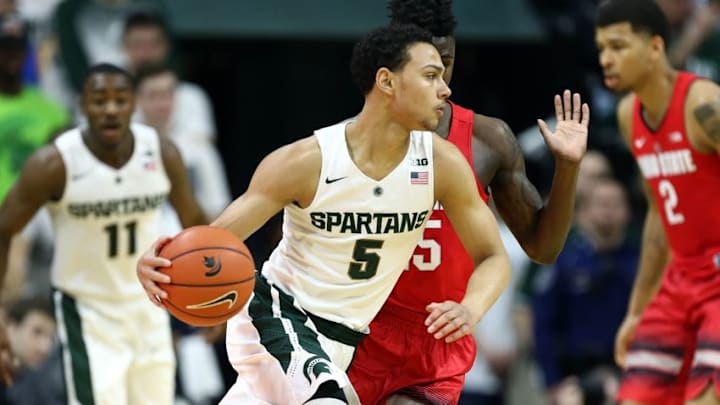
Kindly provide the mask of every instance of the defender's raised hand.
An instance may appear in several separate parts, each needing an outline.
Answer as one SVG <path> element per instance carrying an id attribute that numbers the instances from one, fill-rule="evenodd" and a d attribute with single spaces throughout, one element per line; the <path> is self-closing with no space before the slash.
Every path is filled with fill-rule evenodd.
<path id="1" fill-rule="evenodd" d="M 538 119 L 538 125 L 548 147 L 556 158 L 574 163 L 578 163 L 582 158 L 587 148 L 588 124 L 589 126 L 590 111 L 587 103 L 582 103 L 579 93 L 571 94 L 570 90 L 565 90 L 562 96 L 556 95 L 554 100 L 557 123 L 555 130 L 551 131 L 543 120 Z"/>

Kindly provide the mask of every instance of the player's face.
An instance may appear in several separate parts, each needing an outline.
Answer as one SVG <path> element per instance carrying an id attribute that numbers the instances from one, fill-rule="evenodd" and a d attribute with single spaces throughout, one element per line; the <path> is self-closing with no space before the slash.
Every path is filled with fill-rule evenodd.
<path id="1" fill-rule="evenodd" d="M 126 33 L 123 42 L 130 66 L 134 70 L 143 65 L 161 63 L 166 60 L 169 50 L 169 46 L 164 32 L 160 29 L 156 27 L 135 27 Z"/>
<path id="2" fill-rule="evenodd" d="M 432 41 L 439 53 L 445 70 L 443 78 L 449 86 L 451 80 L 454 66 L 456 44 L 454 36 L 444 36 L 442 37 L 433 37 Z"/>
<path id="3" fill-rule="evenodd" d="M 444 70 L 440 56 L 435 47 L 427 43 L 417 43 L 408 48 L 409 60 L 401 71 L 397 72 L 393 75 L 396 79 L 396 90 L 393 108 L 407 128 L 434 131 L 437 127 L 444 110 L 445 103 L 451 92 L 443 78 Z"/>
<path id="4" fill-rule="evenodd" d="M 174 74 L 170 72 L 166 72 L 158 75 L 146 78 L 138 87 L 137 92 L 137 103 L 140 111 L 142 111 L 145 121 L 150 125 L 154 127 L 165 127 L 170 119 L 170 115 L 173 109 L 176 84 L 176 78 Z"/>
<path id="5" fill-rule="evenodd" d="M 86 82 L 81 101 L 81 106 L 88 122 L 90 134 L 104 145 L 113 146 L 120 144 L 129 132 L 129 126 L 134 107 L 134 94 L 132 85 L 124 75 L 116 73 L 95 73 Z"/>
<path id="6" fill-rule="evenodd" d="M 611 91 L 622 92 L 634 89 L 644 81 L 653 64 L 658 61 L 664 51 L 659 37 L 651 37 L 647 34 L 634 32 L 629 22 L 623 22 L 596 29 L 596 42 L 599 54 L 599 62 L 603 71 L 605 84 Z"/>
<path id="7" fill-rule="evenodd" d="M 8 335 L 15 354 L 19 359 L 23 366 L 30 368 L 35 368 L 41 365 L 48 357 L 52 347 L 55 330 L 55 325 L 54 321 L 43 313 L 36 311 L 29 312 L 20 324 L 16 324 L 10 323 L 8 329 Z"/>

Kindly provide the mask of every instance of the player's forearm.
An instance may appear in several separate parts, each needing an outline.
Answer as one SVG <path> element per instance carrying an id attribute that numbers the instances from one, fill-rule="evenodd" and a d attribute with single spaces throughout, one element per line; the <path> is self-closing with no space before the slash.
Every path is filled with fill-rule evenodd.
<path id="1" fill-rule="evenodd" d="M 650 212 L 646 217 L 643 233 L 642 247 L 639 267 L 633 287 L 628 311 L 628 315 L 633 316 L 639 316 L 647 305 L 649 301 L 653 298 L 659 288 L 663 273 L 669 257 L 668 245 L 660 217 L 656 213 Z"/>
<path id="2" fill-rule="evenodd" d="M 473 324 L 477 324 L 489 309 L 497 300 L 508 285 L 511 277 L 510 263 L 508 257 L 503 253 L 490 256 L 480 263 L 471 275 L 468 284 L 466 293 L 461 304 L 469 308 L 473 316 Z"/>
<path id="3" fill-rule="evenodd" d="M 531 244 L 526 250 L 530 258 L 536 262 L 546 264 L 554 262 L 563 247 L 573 220 L 576 187 L 579 164 L 558 160 L 548 200 L 543 209 L 539 212 L 539 216 Z"/>

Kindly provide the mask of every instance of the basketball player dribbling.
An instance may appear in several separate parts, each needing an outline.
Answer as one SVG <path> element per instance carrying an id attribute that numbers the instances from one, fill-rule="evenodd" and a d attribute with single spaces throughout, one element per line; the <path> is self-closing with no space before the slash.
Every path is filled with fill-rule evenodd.
<path id="1" fill-rule="evenodd" d="M 205 218 L 193 196 L 182 159 L 174 146 L 161 138 L 149 127 L 130 123 L 134 102 L 133 80 L 127 72 L 113 65 L 101 64 L 92 67 L 86 77 L 80 102 L 81 109 L 88 122 L 87 126 L 72 129 L 58 136 L 55 141 L 32 154 L 0 208 L 0 280 L 4 279 L 10 238 L 21 230 L 41 207 L 47 207 L 53 223 L 55 242 L 51 279 L 58 331 L 63 351 L 63 362 L 68 404 L 108 404 L 137 403 L 171 405 L 174 399 L 175 362 L 168 313 L 148 304 L 142 289 L 137 283 L 134 267 L 142 248 L 158 236 L 160 207 L 168 197 L 183 224 L 189 226 L 204 223 Z M 9 356 L 4 326 L 0 326 L 3 359 Z M 2 371 L 7 374 L 12 372 L 2 363 Z"/>
<path id="2" fill-rule="evenodd" d="M 643 233 L 641 259 L 627 314 L 616 338 L 616 360 L 624 371 L 618 398 L 623 404 L 718 404 L 720 356 L 720 211 L 715 206 L 720 185 L 720 88 L 713 82 L 672 68 L 665 53 L 669 29 L 665 16 L 653 0 L 610 0 L 599 4 L 596 26 L 596 38 L 606 86 L 617 93 L 629 92 L 619 103 L 617 109 L 619 127 L 626 142 L 635 157 L 646 185 L 648 206 Z"/>
<path id="3" fill-rule="evenodd" d="M 473 364 L 476 354 L 475 339 L 470 335 L 449 344 L 428 327 L 429 312 L 440 308 L 451 310 L 460 306 L 473 266 L 441 207 L 436 207 L 424 232 L 423 239 L 412 256 L 408 270 L 403 273 L 388 300 L 370 326 L 370 334 L 361 342 L 348 374 L 363 404 L 382 404 L 391 397 L 411 403 L 450 404 L 457 402 L 463 387 L 464 377 Z M 557 97 L 555 103 L 558 125 L 553 133 L 543 124 L 539 125 L 547 144 L 556 157 L 556 171 L 549 199 L 545 204 L 526 176 L 523 157 L 514 135 L 502 120 L 474 113 L 447 100 L 436 132 L 457 146 L 474 169 L 477 184 L 472 189 L 487 199 L 483 186 L 489 186 L 499 212 L 530 257 L 536 261 L 548 263 L 554 260 L 563 245 L 572 220 L 577 172 L 587 144 L 589 109 L 584 105 L 580 121 L 580 96 L 566 91 L 561 99 Z M 450 82 L 455 57 L 454 18 L 451 0 L 392 0 L 389 8 L 394 23 L 412 23 L 430 30 L 445 67 L 444 81 Z"/>
<path id="4" fill-rule="evenodd" d="M 360 113 L 356 117 L 316 131 L 313 135 L 273 151 L 258 165 L 247 190 L 224 211 L 212 225 L 227 228 L 244 240 L 282 209 L 284 214 L 283 237 L 257 277 L 253 296 L 242 312 L 228 321 L 227 343 L 229 359 L 238 373 L 238 379 L 223 400 L 222 404 L 359 404 L 345 373 L 359 342 L 367 332 L 368 325 L 386 299 L 420 239 L 426 221 L 436 201 L 440 201 L 466 247 L 473 270 L 463 306 L 431 313 L 432 325 L 439 335 L 451 342 L 469 333 L 506 286 L 510 276 L 509 260 L 501 242 L 493 214 L 477 193 L 474 177 L 463 155 L 455 146 L 430 131 L 437 127 L 450 91 L 442 77 L 444 68 L 430 33 L 415 26 L 397 25 L 376 29 L 356 44 L 351 61 L 352 76 L 366 99 Z M 164 294 L 158 283 L 171 281 L 154 268 L 170 264 L 155 252 L 165 239 L 158 240 L 138 263 L 138 275 L 151 299 Z"/>

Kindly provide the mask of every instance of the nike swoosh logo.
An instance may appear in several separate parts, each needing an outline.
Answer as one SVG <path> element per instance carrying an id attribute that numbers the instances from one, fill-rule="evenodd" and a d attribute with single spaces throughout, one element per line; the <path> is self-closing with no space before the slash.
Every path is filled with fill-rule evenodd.
<path id="1" fill-rule="evenodd" d="M 344 177 L 334 178 L 336 179 L 331 179 L 328 177 L 326 177 L 325 182 L 326 184 L 330 184 L 344 179 L 348 177 L 346 176 L 342 176 Z"/>
<path id="2" fill-rule="evenodd" d="M 83 172 L 85 173 L 81 173 L 72 175 L 71 180 L 71 181 L 75 181 L 79 180 L 84 177 L 88 175 L 90 173 L 86 172 Z"/>
<path id="3" fill-rule="evenodd" d="M 220 305 L 227 301 L 228 303 L 228 309 L 234 305 L 237 300 L 237 291 L 233 290 L 226 293 L 219 297 L 205 302 L 192 305 L 187 305 L 185 309 L 201 309 L 208 308 Z"/>

